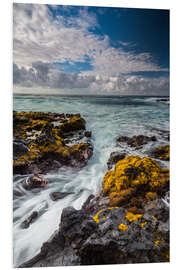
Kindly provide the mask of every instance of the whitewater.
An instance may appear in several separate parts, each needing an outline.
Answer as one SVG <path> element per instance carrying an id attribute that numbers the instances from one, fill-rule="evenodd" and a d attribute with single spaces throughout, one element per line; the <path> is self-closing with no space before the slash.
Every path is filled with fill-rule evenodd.
<path id="1" fill-rule="evenodd" d="M 94 148 L 93 155 L 89 161 L 87 166 L 81 170 L 67 169 L 63 168 L 53 173 L 47 173 L 44 177 L 48 182 L 48 187 L 35 193 L 33 192 L 22 190 L 23 196 L 14 196 L 13 205 L 13 256 L 14 266 L 17 266 L 31 258 L 38 253 L 43 243 L 48 240 L 51 235 L 59 226 L 62 209 L 70 205 L 79 210 L 90 194 L 96 194 L 100 191 L 103 178 L 107 170 L 107 162 L 111 153 L 115 151 L 124 151 L 129 154 L 144 156 L 148 156 L 149 151 L 157 146 L 167 144 L 167 142 L 160 131 L 169 131 L 169 104 L 165 101 L 161 101 L 157 102 L 158 97 L 136 97 L 132 96 L 112 97 L 82 96 L 77 97 L 73 96 L 23 95 L 14 95 L 13 102 L 13 110 L 18 111 L 34 111 L 64 113 L 80 113 L 82 117 L 86 120 L 86 129 L 92 131 L 92 143 Z M 132 136 L 140 134 L 150 136 L 156 135 L 158 141 L 149 143 L 139 150 L 135 150 L 124 144 L 120 146 L 116 146 L 116 139 L 121 136 Z M 39 218 L 27 229 L 22 229 L 20 225 L 33 211 L 39 211 Z M 56 191 L 72 193 L 59 201 L 52 201 L 49 194 Z M 27 178 L 27 175 L 14 175 L 13 180 L 13 189 L 17 187 L 18 183 Z M 165 167 L 169 167 L 169 161 L 161 161 L 161 165 Z"/>

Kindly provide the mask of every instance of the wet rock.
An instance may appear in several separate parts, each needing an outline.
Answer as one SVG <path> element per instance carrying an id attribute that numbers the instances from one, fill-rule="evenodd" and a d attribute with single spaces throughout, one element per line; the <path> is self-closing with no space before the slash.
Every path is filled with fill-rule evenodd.
<path id="1" fill-rule="evenodd" d="M 43 177 L 43 176 L 38 174 L 34 174 L 34 175 L 29 177 L 25 179 L 23 183 L 23 187 L 27 190 L 31 190 L 37 188 L 43 188 L 47 186 L 47 182 Z"/>
<path id="2" fill-rule="evenodd" d="M 78 249 L 91 233 L 96 230 L 97 226 L 96 222 L 88 215 L 82 210 L 76 210 L 72 207 L 68 207 L 64 209 L 63 210 L 61 217 L 61 232 L 65 238 L 65 239 L 69 241 L 71 247 Z"/>
<path id="3" fill-rule="evenodd" d="M 109 170 L 112 169 L 113 165 L 115 164 L 120 160 L 124 159 L 126 157 L 126 153 L 118 152 L 112 152 L 110 155 L 110 157 L 107 163 L 108 168 Z"/>
<path id="4" fill-rule="evenodd" d="M 50 194 L 50 198 L 54 201 L 58 201 L 56 200 L 62 199 L 69 195 L 74 194 L 71 192 L 67 193 L 69 192 L 53 192 L 51 193 Z"/>
<path id="5" fill-rule="evenodd" d="M 26 142 L 23 140 L 18 138 L 14 138 L 13 141 L 13 155 L 14 159 L 20 158 L 19 157 L 27 152 L 28 152 L 28 148 L 26 146 Z"/>
<path id="6" fill-rule="evenodd" d="M 168 161 L 169 161 L 170 157 L 170 146 L 168 145 L 164 145 L 166 146 L 160 146 L 157 148 L 152 152 L 152 156 L 157 159 Z"/>
<path id="7" fill-rule="evenodd" d="M 66 115 L 62 114 L 45 113 L 39 112 L 14 112 L 14 120 L 16 124 L 14 126 L 14 136 L 17 137 L 21 140 L 25 141 L 26 145 L 23 145 L 21 141 L 17 146 L 17 142 L 15 141 L 13 169 L 14 174 L 28 174 L 33 173 L 35 167 L 37 167 L 44 173 L 60 168 L 63 166 L 81 168 L 86 165 L 93 152 L 93 147 L 89 139 L 87 143 L 80 140 L 85 137 L 84 133 L 85 129 L 85 120 L 78 114 L 70 114 Z M 87 137 L 91 134 L 87 132 Z M 72 145 L 67 145 L 67 141 Z"/>
<path id="8" fill-rule="evenodd" d="M 134 214 L 126 210 L 122 207 L 108 207 L 94 212 L 93 216 L 86 213 L 82 210 L 76 210 L 72 207 L 65 208 L 62 213 L 59 229 L 53 237 L 47 242 L 43 244 L 40 254 L 34 257 L 36 262 L 32 263 L 33 259 L 22 265 L 27 266 L 40 266 L 73 265 L 86 265 L 109 264 L 145 263 L 156 262 L 169 262 L 169 243 L 168 208 L 159 200 L 155 200 L 147 205 L 145 214 Z M 96 198 L 91 196 L 89 203 Z"/>
<path id="9" fill-rule="evenodd" d="M 117 139 L 117 141 L 118 143 L 125 142 L 131 147 L 135 147 L 135 149 L 139 149 L 142 148 L 142 145 L 147 144 L 149 142 L 153 142 L 157 141 L 157 138 L 154 136 L 148 137 L 150 136 L 141 135 L 137 135 L 139 136 L 134 136 L 131 138 L 130 138 L 126 136 L 122 136 Z"/>
<path id="10" fill-rule="evenodd" d="M 87 137 L 91 137 L 92 136 L 92 132 L 90 131 L 85 131 L 84 135 Z"/>
<path id="11" fill-rule="evenodd" d="M 25 220 L 21 223 L 21 228 L 25 229 L 29 227 L 35 220 L 38 216 L 38 212 L 37 211 L 33 211 L 35 212 L 31 212 L 33 213 Z"/>

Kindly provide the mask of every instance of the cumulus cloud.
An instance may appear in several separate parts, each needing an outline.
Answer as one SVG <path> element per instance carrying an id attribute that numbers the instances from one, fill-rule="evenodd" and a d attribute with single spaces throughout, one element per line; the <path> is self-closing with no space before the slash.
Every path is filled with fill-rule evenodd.
<path id="1" fill-rule="evenodd" d="M 13 15 L 13 24 L 14 28 L 13 32 L 14 36 L 14 61 L 17 65 L 30 67 L 33 62 L 41 61 L 42 62 L 58 62 L 62 63 L 66 61 L 72 62 L 86 62 L 87 56 L 91 63 L 94 73 L 98 72 L 105 75 L 114 76 L 121 74 L 124 74 L 136 71 L 160 71 L 164 70 L 154 63 L 148 53 L 144 54 L 136 54 L 131 52 L 127 52 L 123 49 L 113 48 L 110 44 L 109 38 L 105 35 L 96 35 L 91 30 L 99 27 L 96 15 L 92 13 L 88 13 L 87 9 L 79 9 L 79 13 L 76 17 L 71 15 L 67 16 L 62 16 L 58 15 L 54 17 L 46 5 L 28 4 L 14 4 Z"/>
<path id="2" fill-rule="evenodd" d="M 149 95 L 158 94 L 168 94 L 169 84 L 169 78 L 164 76 L 156 78 L 150 78 L 136 75 L 112 76 L 111 77 L 103 75 L 89 75 L 73 73 L 68 73 L 62 72 L 54 68 L 54 66 L 47 63 L 36 62 L 32 64 L 33 68 L 18 67 L 15 63 L 13 71 L 14 70 L 13 74 L 14 84 L 19 86 L 34 87 L 48 87 L 52 89 L 81 89 L 84 91 L 88 91 L 84 89 L 103 89 L 104 93 L 125 94 L 145 94 Z"/>
<path id="3" fill-rule="evenodd" d="M 128 75 L 134 72 L 140 72 L 153 71 L 158 72 L 167 70 L 160 67 L 154 62 L 149 53 L 137 53 L 127 50 L 133 43 L 120 42 L 120 48 L 115 48 L 110 45 L 109 37 L 105 35 L 96 35 L 93 30 L 99 27 L 96 15 L 93 13 L 89 13 L 88 8 L 80 8 L 77 16 L 72 16 L 70 11 L 67 17 L 59 14 L 60 9 L 70 10 L 65 6 L 51 6 L 50 10 L 47 5 L 29 4 L 13 4 L 13 56 L 14 60 L 13 71 L 13 79 L 14 85 L 29 87 L 46 87 L 60 89 L 104 89 L 104 91 L 125 94 L 140 93 L 145 94 L 162 93 L 167 92 L 169 87 L 169 77 L 149 78 L 141 76 L 136 76 Z M 86 63 L 87 59 L 92 69 L 78 73 L 68 73 L 60 71 L 53 63 L 68 63 L 72 66 L 78 62 Z M 51 12 L 52 8 L 54 12 Z"/>

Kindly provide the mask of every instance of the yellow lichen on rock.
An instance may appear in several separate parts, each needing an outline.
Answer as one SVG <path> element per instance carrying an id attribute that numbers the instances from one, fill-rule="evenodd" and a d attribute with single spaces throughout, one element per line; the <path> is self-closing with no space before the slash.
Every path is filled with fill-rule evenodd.
<path id="1" fill-rule="evenodd" d="M 159 146 L 153 153 L 154 157 L 158 159 L 168 161 L 170 158 L 170 146 L 168 145 L 164 145 L 166 146 Z"/>
<path id="2" fill-rule="evenodd" d="M 99 223 L 100 222 L 99 215 L 106 210 L 112 210 L 114 208 L 119 208 L 117 207 L 111 207 L 103 209 L 102 209 L 98 212 L 96 214 L 93 218 L 96 223 Z M 103 220 L 105 217 L 102 217 Z"/>
<path id="3" fill-rule="evenodd" d="M 154 192 L 158 189 L 162 188 L 169 183 L 169 169 L 163 169 L 158 165 L 156 161 L 148 157 L 142 158 L 138 156 L 129 156 L 124 159 L 117 162 L 114 170 L 109 170 L 104 177 L 102 185 L 102 189 L 101 194 L 104 196 L 109 196 L 110 200 L 110 205 L 119 205 L 122 201 L 127 199 L 133 196 L 140 187 L 143 186 L 143 191 L 146 186 L 146 194 L 148 190 L 150 192 Z M 150 195 L 155 197 L 155 193 Z"/>
<path id="4" fill-rule="evenodd" d="M 158 198 L 158 196 L 156 192 L 147 192 L 145 196 L 148 200 L 154 200 Z"/>
<path id="5" fill-rule="evenodd" d="M 126 224 L 120 224 L 118 227 L 119 230 L 126 231 L 128 227 Z"/>
<path id="6" fill-rule="evenodd" d="M 144 222 L 140 223 L 141 227 L 143 228 L 147 223 L 148 222 Z"/>
<path id="7" fill-rule="evenodd" d="M 128 219 L 129 222 L 138 221 L 142 216 L 142 214 L 134 214 L 130 212 L 127 212 L 125 218 Z"/>

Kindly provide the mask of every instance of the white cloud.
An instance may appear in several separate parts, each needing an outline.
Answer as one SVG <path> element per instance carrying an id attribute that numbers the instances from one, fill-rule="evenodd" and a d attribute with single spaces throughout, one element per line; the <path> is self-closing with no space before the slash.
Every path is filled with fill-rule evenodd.
<path id="1" fill-rule="evenodd" d="M 133 44 L 119 41 L 122 46 L 118 49 L 110 46 L 110 41 L 108 36 L 99 36 L 94 34 L 91 30 L 99 26 L 96 15 L 88 12 L 88 8 L 80 8 L 78 16 L 72 16 L 70 12 L 68 16 L 60 16 L 58 11 L 66 6 L 52 6 L 56 14 L 55 18 L 46 5 L 28 4 L 14 4 L 13 13 L 13 42 L 14 74 L 14 85 L 26 87 L 46 87 L 58 89 L 103 89 L 108 92 L 115 92 L 123 94 L 140 94 L 167 93 L 169 88 L 169 81 L 168 77 L 152 78 L 148 78 L 141 76 L 133 76 L 128 74 L 135 72 L 150 71 L 166 71 L 166 69 L 162 69 L 154 62 L 149 53 L 142 53 L 136 54 L 125 49 Z M 68 61 L 72 65 L 77 62 L 85 62 L 88 57 L 92 68 L 88 71 L 81 72 L 81 74 L 61 72 L 53 67 L 53 62 L 58 62 L 63 63 Z"/>
<path id="2" fill-rule="evenodd" d="M 108 37 L 95 35 L 91 30 L 99 26 L 95 14 L 89 13 L 87 8 L 79 9 L 79 15 L 75 17 L 71 15 L 67 16 L 62 16 L 58 15 L 54 18 L 46 5 L 28 4 L 14 4 L 13 16 L 14 18 L 14 61 L 17 65 L 29 67 L 35 62 L 39 61 L 52 63 L 53 62 L 63 62 L 68 61 L 72 63 L 75 62 L 84 62 L 87 57 L 89 58 L 93 68 L 93 70 L 86 74 L 93 74 L 98 73 L 109 76 L 115 76 L 128 73 L 142 71 L 160 71 L 164 70 L 154 63 L 148 53 L 135 54 L 131 52 L 127 52 L 122 49 L 117 49 L 110 46 L 110 42 Z M 123 45 L 128 47 L 129 43 Z M 56 5 L 54 9 L 58 9 Z M 64 7 L 60 6 L 59 9 Z"/>
<path id="3" fill-rule="evenodd" d="M 49 87 L 49 89 L 82 89 L 82 93 L 86 92 L 88 94 L 88 89 L 99 89 L 100 93 L 105 92 L 103 93 L 118 94 L 144 94 L 151 95 L 155 94 L 164 95 L 168 94 L 169 86 L 169 78 L 167 77 L 150 78 L 136 75 L 112 76 L 111 77 L 103 75 L 89 75 L 73 73 L 69 74 L 70 73 L 61 72 L 48 63 L 36 62 L 32 64 L 33 68 L 18 67 L 15 63 L 14 66 L 14 72 L 13 76 L 14 80 L 14 84 L 19 86 L 26 87 Z"/>

